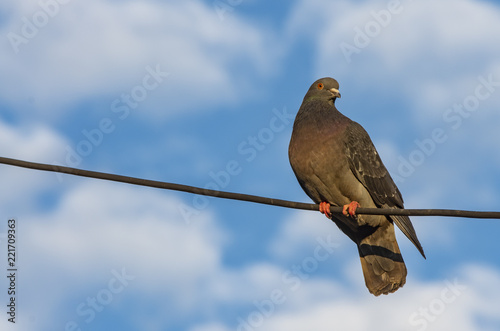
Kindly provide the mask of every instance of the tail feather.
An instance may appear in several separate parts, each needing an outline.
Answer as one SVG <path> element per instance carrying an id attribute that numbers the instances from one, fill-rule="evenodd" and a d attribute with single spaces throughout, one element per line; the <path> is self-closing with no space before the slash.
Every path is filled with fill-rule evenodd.
<path id="1" fill-rule="evenodd" d="M 331 218 L 341 230 L 353 241 L 357 244 L 366 285 L 370 293 L 377 296 L 394 292 L 405 284 L 407 272 L 395 235 L 394 224 L 382 216 L 376 216 L 380 218 L 377 222 L 372 218 L 370 222 L 367 222 L 366 215 L 363 221 L 364 225 L 359 225 L 343 215 L 335 215 Z"/>
<path id="2" fill-rule="evenodd" d="M 394 215 L 389 217 L 391 218 L 391 219 L 399 228 L 405 235 L 416 247 L 424 258 L 425 259 L 426 257 L 423 249 L 418 239 L 414 228 L 408 216 Z"/>
<path id="3" fill-rule="evenodd" d="M 407 270 L 397 243 L 394 231 L 394 227 L 392 223 L 387 223 L 379 227 L 372 233 L 362 239 L 358 244 L 358 249 L 366 285 L 369 291 L 376 296 L 394 292 L 405 284 L 406 280 Z"/>

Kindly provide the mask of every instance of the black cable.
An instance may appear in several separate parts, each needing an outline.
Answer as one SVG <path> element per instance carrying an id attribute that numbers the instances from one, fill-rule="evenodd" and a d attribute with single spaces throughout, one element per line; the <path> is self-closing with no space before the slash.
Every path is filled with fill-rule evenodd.
<path id="1" fill-rule="evenodd" d="M 269 198 L 252 195 L 213 190 L 178 184 L 144 179 L 126 176 L 79 169 L 69 167 L 24 161 L 10 158 L 0 157 L 0 164 L 4 164 L 14 166 L 44 171 L 63 173 L 71 175 L 125 183 L 130 184 L 184 192 L 220 198 L 238 200 L 283 207 L 290 208 L 308 210 L 319 210 L 319 205 L 308 203 L 302 203 L 285 200 Z M 385 215 L 427 216 L 441 216 L 471 218 L 500 219 L 500 212 L 471 211 L 442 209 L 402 209 L 380 208 L 360 208 L 355 209 L 357 214 Z M 331 213 L 342 213 L 342 207 L 337 207 L 331 206 Z"/>

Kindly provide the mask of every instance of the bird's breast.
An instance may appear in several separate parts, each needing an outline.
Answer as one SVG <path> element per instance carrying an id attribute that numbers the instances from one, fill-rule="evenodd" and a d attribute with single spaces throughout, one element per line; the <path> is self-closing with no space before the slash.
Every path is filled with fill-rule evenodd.
<path id="1" fill-rule="evenodd" d="M 326 121 L 309 120 L 305 118 L 298 122 L 296 122 L 293 130 L 289 148 L 289 156 L 291 165 L 301 185 L 308 195 L 316 202 L 325 201 L 338 205 L 351 202 L 346 198 L 344 183 L 346 179 L 345 174 L 350 172 L 344 149 L 345 143 L 342 139 L 342 132 L 346 126 L 342 123 L 336 124 Z"/>

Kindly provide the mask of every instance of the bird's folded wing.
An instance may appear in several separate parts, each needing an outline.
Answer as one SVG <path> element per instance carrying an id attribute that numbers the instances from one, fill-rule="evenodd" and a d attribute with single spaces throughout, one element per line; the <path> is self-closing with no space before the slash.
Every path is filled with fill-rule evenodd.
<path id="1" fill-rule="evenodd" d="M 349 164 L 351 170 L 356 177 L 367 189 L 376 205 L 382 208 L 404 208 L 404 204 L 402 196 L 400 192 L 383 163 L 367 132 L 357 122 L 352 122 L 346 130 L 345 151 Z M 425 258 L 425 255 L 412 224 L 410 220 L 407 216 L 390 216 L 391 219 L 417 248 Z"/>

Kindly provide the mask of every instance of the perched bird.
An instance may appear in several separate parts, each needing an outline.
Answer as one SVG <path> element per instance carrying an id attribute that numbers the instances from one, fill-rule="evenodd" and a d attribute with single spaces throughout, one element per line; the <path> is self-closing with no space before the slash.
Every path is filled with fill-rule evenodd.
<path id="1" fill-rule="evenodd" d="M 289 147 L 289 158 L 291 166 L 301 186 L 310 198 L 320 205 L 320 211 L 335 222 L 338 227 L 357 245 L 366 285 L 370 293 L 376 295 L 392 293 L 405 284 L 407 272 L 395 235 L 394 222 L 425 258 L 424 252 L 409 218 L 402 216 L 355 215 L 356 208 L 360 206 L 368 208 L 404 208 L 402 196 L 383 163 L 367 132 L 357 123 L 340 113 L 335 106 L 336 99 L 340 97 L 338 82 L 332 78 L 321 78 L 311 85 L 296 116 Z M 330 205 L 343 207 L 343 214 L 330 214 Z"/>

